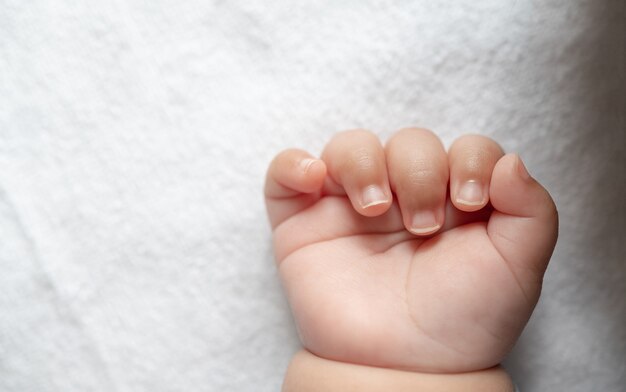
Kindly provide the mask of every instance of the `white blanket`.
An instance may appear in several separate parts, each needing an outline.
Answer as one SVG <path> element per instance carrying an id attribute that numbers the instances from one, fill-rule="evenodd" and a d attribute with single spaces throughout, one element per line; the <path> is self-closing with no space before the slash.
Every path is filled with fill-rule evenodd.
<path id="1" fill-rule="evenodd" d="M 277 391 L 290 356 L 299 346 L 274 267 L 261 192 L 265 167 L 278 150 L 295 145 L 317 154 L 334 131 L 358 127 L 369 128 L 385 138 L 398 128 L 415 125 L 433 128 L 447 144 L 465 132 L 479 132 L 496 138 L 506 150 L 520 152 L 531 172 L 552 191 L 561 212 L 561 238 L 545 280 L 543 297 L 521 339 L 505 364 L 523 391 L 622 391 L 626 382 L 624 181 L 624 1 L 457 1 L 453 2 L 335 1 L 43 1 L 4 0 L 0 5 L 0 391 Z"/>

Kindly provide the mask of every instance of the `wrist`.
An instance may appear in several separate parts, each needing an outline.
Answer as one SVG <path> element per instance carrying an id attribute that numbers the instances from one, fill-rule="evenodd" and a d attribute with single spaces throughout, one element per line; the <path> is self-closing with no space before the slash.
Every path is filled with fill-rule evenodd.
<path id="1" fill-rule="evenodd" d="M 282 392 L 336 392 L 357 391 L 361 392 L 380 391 L 412 391 L 454 392 L 459 391 L 514 392 L 514 387 L 511 379 L 504 369 L 498 366 L 491 368 L 472 372 L 453 374 L 438 374 L 424 373 L 366 366 L 334 361 L 321 358 L 305 350 L 301 350 L 293 358 L 288 368 L 283 386 Z"/>

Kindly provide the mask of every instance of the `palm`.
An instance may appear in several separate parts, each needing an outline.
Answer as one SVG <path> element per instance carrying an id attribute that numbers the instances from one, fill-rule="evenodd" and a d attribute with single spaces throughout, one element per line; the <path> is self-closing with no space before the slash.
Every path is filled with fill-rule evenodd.
<path id="1" fill-rule="evenodd" d="M 309 208 L 293 216 L 275 230 L 276 253 L 281 260 L 280 269 L 304 344 L 320 356 L 373 365 L 435 370 L 477 369 L 497 363 L 513 344 L 534 305 L 534 300 L 526 298 L 512 271 L 493 245 L 486 231 L 488 212 L 481 215 L 460 212 L 449 207 L 448 224 L 440 234 L 427 238 L 418 238 L 405 230 L 398 205 L 394 203 L 387 213 L 375 218 L 366 218 L 354 211 L 347 197 L 322 197 Z"/>

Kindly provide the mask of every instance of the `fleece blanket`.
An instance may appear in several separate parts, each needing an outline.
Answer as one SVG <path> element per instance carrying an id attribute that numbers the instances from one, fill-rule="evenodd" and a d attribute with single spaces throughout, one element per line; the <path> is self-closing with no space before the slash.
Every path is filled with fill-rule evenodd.
<path id="1" fill-rule="evenodd" d="M 560 209 L 560 240 L 545 279 L 542 299 L 518 344 L 504 363 L 522 391 L 622 391 L 626 382 L 624 219 L 625 168 L 624 1 L 611 0 L 362 1 L 86 1 L 4 0 L 0 2 L 0 391 L 17 391 L 278 391 L 287 362 L 300 345 L 275 271 L 262 198 L 263 176 L 269 160 L 281 149 L 293 146 L 319 153 L 333 132 L 356 127 L 370 129 L 385 139 L 400 127 L 421 126 L 435 130 L 447 145 L 462 133 L 475 132 L 496 138 L 506 150 L 520 152 L 532 174 L 549 188 Z"/>

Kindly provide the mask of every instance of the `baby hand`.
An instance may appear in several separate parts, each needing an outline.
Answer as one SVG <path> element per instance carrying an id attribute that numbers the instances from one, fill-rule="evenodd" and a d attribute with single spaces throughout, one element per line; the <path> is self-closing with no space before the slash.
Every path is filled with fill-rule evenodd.
<path id="1" fill-rule="evenodd" d="M 373 366 L 429 372 L 462 372 L 482 369 L 497 365 L 512 347 L 526 323 L 539 297 L 543 275 L 556 241 L 558 220 L 555 205 L 546 190 L 529 175 L 519 157 L 513 154 L 504 155 L 497 143 L 483 136 L 469 135 L 457 139 L 446 153 L 439 139 L 430 130 L 406 129 L 395 134 L 384 148 L 376 136 L 366 131 L 350 131 L 337 134 L 328 144 L 319 160 L 300 150 L 285 150 L 273 160 L 268 172 L 265 191 L 268 213 L 274 232 L 274 248 L 279 270 L 303 345 L 314 354 L 327 359 Z"/>

